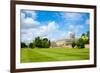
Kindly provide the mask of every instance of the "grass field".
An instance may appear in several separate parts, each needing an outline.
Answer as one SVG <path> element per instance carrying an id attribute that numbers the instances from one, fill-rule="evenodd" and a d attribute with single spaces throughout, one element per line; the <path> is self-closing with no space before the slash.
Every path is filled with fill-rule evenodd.
<path id="1" fill-rule="evenodd" d="M 41 49 L 34 48 L 36 49 L 31 49 L 27 48 L 27 49 L 22 48 L 21 51 L 21 63 L 36 62 L 42 62 L 57 61 L 67 61 L 71 60 L 69 61 L 74 60 L 88 60 L 89 58 L 89 49 L 87 48 L 82 49 L 78 49 L 74 48 L 76 49 L 68 48 L 48 48 L 50 49 L 46 48 L 45 49 L 41 48 L 43 49 L 39 48 Z"/>

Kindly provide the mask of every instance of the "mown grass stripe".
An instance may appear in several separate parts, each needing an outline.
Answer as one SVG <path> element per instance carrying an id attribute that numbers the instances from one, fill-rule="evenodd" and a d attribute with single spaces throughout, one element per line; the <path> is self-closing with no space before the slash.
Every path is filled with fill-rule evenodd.
<path id="1" fill-rule="evenodd" d="M 41 62 L 56 61 L 60 61 L 75 60 L 84 60 L 89 59 L 89 49 L 83 48 L 85 49 L 72 49 L 70 48 L 71 49 L 63 48 L 58 48 L 60 49 L 56 48 L 54 48 L 50 49 L 52 48 L 47 48 L 43 49 L 42 47 L 42 49 L 38 48 L 37 50 L 37 48 L 33 49 L 28 49 L 30 48 L 26 49 L 21 49 L 21 61 L 22 63 L 29 62 Z"/>

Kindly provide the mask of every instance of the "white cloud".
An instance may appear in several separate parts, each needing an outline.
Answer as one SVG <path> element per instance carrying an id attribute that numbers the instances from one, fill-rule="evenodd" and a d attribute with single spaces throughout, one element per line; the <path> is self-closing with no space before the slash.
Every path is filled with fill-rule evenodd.
<path id="1" fill-rule="evenodd" d="M 23 20 L 22 24 L 22 28 L 34 28 L 39 26 L 40 24 L 38 21 L 34 20 L 31 18 L 27 18 Z"/>
<path id="2" fill-rule="evenodd" d="M 25 12 L 21 12 L 21 28 L 34 28 L 38 26 L 39 26 L 40 22 L 36 21 L 36 15 L 35 11 L 23 11 Z M 28 15 L 29 15 L 29 17 L 25 17 Z"/>
<path id="3" fill-rule="evenodd" d="M 34 21 L 32 18 L 28 18 L 24 19 L 24 24 L 32 25 Z"/>
<path id="4" fill-rule="evenodd" d="M 28 43 L 32 41 L 35 36 L 34 36 L 36 32 L 35 33 L 36 29 L 33 29 L 39 27 L 40 23 L 41 22 L 36 21 L 36 15 L 35 11 L 22 11 L 21 14 L 21 41 L 24 42 Z"/>
<path id="5" fill-rule="evenodd" d="M 70 31 L 74 32 L 72 33 L 77 33 L 84 28 L 83 25 L 69 25 L 69 27 L 68 27 Z"/>
<path id="6" fill-rule="evenodd" d="M 70 40 L 70 34 L 75 33 L 72 31 L 68 31 L 66 36 L 68 40 L 69 38 Z"/>
<path id="7" fill-rule="evenodd" d="M 27 43 L 32 42 L 35 37 L 39 36 L 44 38 L 45 37 L 52 41 L 55 41 L 59 39 L 67 39 L 68 38 L 70 33 L 77 33 L 84 28 L 83 27 L 82 25 L 76 25 L 78 26 L 74 25 L 70 25 L 68 26 L 69 30 L 70 31 L 65 31 L 67 32 L 59 30 L 59 25 L 54 21 L 51 22 L 47 22 L 49 23 L 45 25 L 40 25 L 39 27 L 27 29 L 22 29 L 21 32 L 22 37 L 21 35 L 22 38 L 22 41 L 27 42 Z"/>
<path id="8" fill-rule="evenodd" d="M 28 43 L 32 42 L 33 36 L 33 34 L 30 30 L 26 31 L 28 30 L 22 30 L 21 35 L 21 41 L 24 42 Z"/>
<path id="9" fill-rule="evenodd" d="M 81 20 L 83 18 L 83 14 L 79 13 L 71 12 L 68 12 L 61 14 L 63 18 L 65 18 L 67 20 L 73 20 L 71 21 Z"/>
<path id="10" fill-rule="evenodd" d="M 55 39 L 53 38 L 54 34 L 58 31 L 59 27 L 57 23 L 55 21 L 51 21 L 53 22 L 49 22 L 47 25 L 43 25 L 38 27 L 27 29 L 22 29 L 21 32 L 22 37 L 21 35 L 22 38 L 22 41 L 28 42 L 27 43 L 32 41 L 35 37 L 40 36 L 41 37 L 45 37 L 51 40 Z"/>
<path id="11" fill-rule="evenodd" d="M 56 32 L 57 32 L 59 28 L 58 24 L 54 21 L 53 21 L 51 22 L 50 22 L 46 25 L 41 26 L 37 29 L 39 30 L 38 33 L 40 32 L 42 35 L 40 36 L 48 37 L 52 35 Z"/>
<path id="12" fill-rule="evenodd" d="M 50 22 L 48 25 L 48 31 L 54 32 L 57 31 L 57 30 L 59 27 L 57 23 L 53 21 L 54 22 Z"/>
<path id="13" fill-rule="evenodd" d="M 52 21 L 53 22 L 49 22 L 47 25 L 43 25 L 38 28 L 38 29 L 40 32 L 49 34 L 57 31 L 58 29 L 58 24 L 56 22 Z"/>
<path id="14" fill-rule="evenodd" d="M 26 42 L 27 43 L 32 42 L 33 39 L 38 36 L 45 37 L 53 41 L 57 40 L 58 39 L 66 39 L 69 31 L 66 30 L 66 32 L 64 31 L 60 31 L 59 29 L 59 25 L 54 21 L 49 22 L 45 25 L 46 24 L 41 24 L 40 22 L 36 20 L 37 15 L 36 15 L 35 11 L 25 11 L 21 13 L 21 26 L 22 24 L 21 29 L 21 40 L 22 42 Z M 82 15 L 78 13 L 66 13 L 62 16 L 66 19 L 75 20 L 81 19 L 82 17 Z M 81 29 L 83 29 L 83 26 L 81 25 L 70 25 L 70 24 L 66 27 L 72 32 L 78 33 Z M 31 15 L 28 17 L 26 17 L 27 14 Z"/>

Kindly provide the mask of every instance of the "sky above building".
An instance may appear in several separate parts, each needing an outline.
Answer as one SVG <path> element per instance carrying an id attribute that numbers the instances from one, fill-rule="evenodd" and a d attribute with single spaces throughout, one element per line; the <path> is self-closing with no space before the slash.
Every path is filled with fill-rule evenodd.
<path id="1" fill-rule="evenodd" d="M 21 10 L 20 16 L 21 18 L 21 42 L 29 43 L 33 41 L 35 37 L 39 36 L 43 38 L 47 38 L 52 41 L 60 40 L 61 39 L 65 39 L 69 38 L 69 34 L 71 33 L 75 33 L 75 36 L 78 37 L 79 37 L 84 33 L 88 31 L 89 31 L 89 27 L 90 23 L 89 24 L 90 17 L 89 13 L 72 12 L 66 12 L 50 11 L 44 11 L 28 10 Z"/>

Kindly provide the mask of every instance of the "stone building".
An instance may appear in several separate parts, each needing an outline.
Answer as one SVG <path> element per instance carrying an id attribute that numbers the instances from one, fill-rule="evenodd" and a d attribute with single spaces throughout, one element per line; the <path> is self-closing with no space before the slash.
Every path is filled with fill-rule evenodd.
<path id="1" fill-rule="evenodd" d="M 71 48 L 71 45 L 72 43 L 75 39 L 75 33 L 71 33 L 69 34 L 67 39 L 63 39 L 57 40 L 54 44 L 54 42 L 50 45 L 53 47 L 62 47 Z"/>

